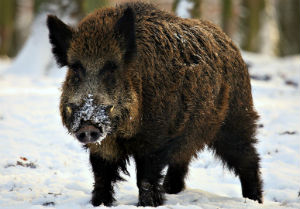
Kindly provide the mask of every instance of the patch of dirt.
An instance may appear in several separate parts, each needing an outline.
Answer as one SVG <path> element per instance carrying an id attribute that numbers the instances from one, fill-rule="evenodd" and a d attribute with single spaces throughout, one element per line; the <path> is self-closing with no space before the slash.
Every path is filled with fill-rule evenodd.
<path id="1" fill-rule="evenodd" d="M 271 76 L 269 75 L 250 75 L 250 78 L 254 80 L 265 81 L 270 81 L 271 80 Z"/>
<path id="2" fill-rule="evenodd" d="M 298 132 L 294 131 L 287 131 L 280 133 L 280 135 L 294 135 Z"/>
<path id="3" fill-rule="evenodd" d="M 47 194 L 52 195 L 55 197 L 62 195 L 61 193 L 54 193 L 50 192 Z"/>
<path id="4" fill-rule="evenodd" d="M 34 162 L 27 161 L 29 160 L 25 157 L 20 157 L 20 160 L 17 160 L 15 164 L 10 163 L 4 166 L 4 168 L 14 167 L 19 166 L 26 167 L 34 169 L 38 167 L 37 166 Z"/>
<path id="5" fill-rule="evenodd" d="M 41 205 L 46 206 L 54 206 L 55 204 L 55 202 L 51 202 L 53 201 L 49 202 L 45 202 Z"/>
<path id="6" fill-rule="evenodd" d="M 298 83 L 295 82 L 291 80 L 286 80 L 285 83 L 287 85 L 289 85 L 296 88 L 298 87 Z"/>

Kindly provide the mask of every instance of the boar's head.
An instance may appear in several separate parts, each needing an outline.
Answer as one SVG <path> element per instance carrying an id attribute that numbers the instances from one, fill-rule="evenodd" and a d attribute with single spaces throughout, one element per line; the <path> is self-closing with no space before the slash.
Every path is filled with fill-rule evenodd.
<path id="1" fill-rule="evenodd" d="M 52 45 L 52 51 L 59 66 L 66 66 L 68 70 L 62 89 L 60 108 L 63 123 L 67 128 L 80 142 L 85 143 L 100 142 L 108 136 L 113 136 L 130 137 L 134 132 L 139 112 L 139 104 L 136 85 L 138 84 L 139 76 L 134 68 L 135 64 L 136 51 L 135 28 L 135 16 L 134 11 L 130 8 L 121 8 L 117 9 L 107 9 L 95 11 L 82 20 L 76 28 L 68 26 L 55 16 L 49 15 L 47 21 L 50 41 Z"/>

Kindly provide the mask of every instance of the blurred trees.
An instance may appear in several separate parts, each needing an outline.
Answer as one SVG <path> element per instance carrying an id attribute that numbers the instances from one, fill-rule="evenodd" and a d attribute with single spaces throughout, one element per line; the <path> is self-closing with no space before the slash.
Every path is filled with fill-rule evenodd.
<path id="1" fill-rule="evenodd" d="M 35 13 L 45 10 L 45 5 L 49 5 L 50 4 L 55 5 L 57 6 L 59 11 L 64 12 L 69 11 L 70 14 L 66 14 L 76 19 L 80 19 L 88 13 L 93 11 L 94 9 L 108 5 L 109 1 L 110 0 L 69 0 L 65 1 L 57 0 L 34 0 L 35 2 Z"/>
<path id="2" fill-rule="evenodd" d="M 97 8 L 102 7 L 104 7 L 108 5 L 109 4 L 109 0 L 78 0 L 76 0 L 80 2 L 81 1 L 81 6 L 83 13 L 86 13 L 84 14 L 91 12 Z"/>
<path id="3" fill-rule="evenodd" d="M 293 54 L 300 53 L 300 1 L 298 0 L 287 0 L 289 1 L 280 0 L 277 4 L 278 21 L 279 31 L 280 40 L 279 45 L 279 55 L 281 56 Z"/>
<path id="4" fill-rule="evenodd" d="M 283 56 L 300 53 L 300 0 L 197 0 L 174 0 L 172 10 L 177 11 L 180 1 L 193 2 L 193 7 L 190 11 L 190 16 L 194 18 L 200 18 L 207 19 L 214 22 L 222 27 L 223 31 L 236 41 L 243 50 L 255 52 L 262 52 L 262 51 L 281 56 Z M 266 45 L 271 45 L 273 46 L 263 47 Z"/>
<path id="5" fill-rule="evenodd" d="M 0 3 L 0 55 L 7 54 L 5 55 L 11 56 L 15 55 L 15 47 L 14 43 L 15 38 L 14 33 L 15 29 L 15 25 L 16 7 L 16 1 L 14 0 L 1 0 Z"/>
<path id="6" fill-rule="evenodd" d="M 64 12 L 68 11 L 70 16 L 75 19 L 80 19 L 88 13 L 92 11 L 96 8 L 102 7 L 108 5 L 109 0 L 68 0 L 64 1 L 58 0 L 0 0 L 0 56 L 6 55 L 4 56 L 14 57 L 21 48 L 30 32 L 30 26 L 33 20 L 33 17 L 41 12 L 45 12 L 50 5 L 55 5 L 57 8 L 56 12 L 59 16 L 59 12 Z"/>
<path id="7" fill-rule="evenodd" d="M 262 18 L 263 16 L 265 4 L 265 0 L 242 0 L 241 4 L 242 10 L 242 14 L 240 19 L 241 27 L 241 39 L 242 39 L 240 44 L 242 49 L 247 50 L 245 51 L 259 52 L 260 47 L 261 43 L 261 40 L 259 36 L 260 29 L 262 28 L 263 20 Z"/>
<path id="8" fill-rule="evenodd" d="M 193 7 L 190 12 L 191 13 L 191 17 L 194 18 L 200 18 L 201 16 L 201 12 L 202 0 L 189 0 L 193 3 Z"/>
<path id="9" fill-rule="evenodd" d="M 244 50 L 256 52 L 267 51 L 262 49 L 267 43 L 273 46 L 268 49 L 273 51 L 272 53 L 282 56 L 300 53 L 300 0 L 152 0 L 147 2 L 152 2 L 161 7 L 169 8 L 176 12 L 181 1 L 190 2 L 192 6 L 189 11 L 191 17 L 211 20 L 222 27 L 225 33 L 232 37 L 240 46 Z M 29 27 L 34 15 L 46 10 L 47 5 L 55 5 L 57 9 L 56 15 L 68 15 L 75 19 L 79 19 L 95 9 L 101 7 L 127 1 L 135 1 L 133 0 L 32 0 L 0 0 L 0 55 L 15 56 L 18 51 L 22 46 L 30 28 Z M 166 3 L 171 6 L 166 7 Z"/>
<path id="10" fill-rule="evenodd" d="M 226 34 L 231 35 L 232 33 L 232 25 L 230 23 L 232 22 L 233 14 L 233 4 L 232 0 L 221 0 L 222 6 L 222 19 L 221 26 Z"/>
<path id="11" fill-rule="evenodd" d="M 172 11 L 175 13 L 180 1 L 181 0 L 174 0 L 173 4 L 172 5 Z"/>

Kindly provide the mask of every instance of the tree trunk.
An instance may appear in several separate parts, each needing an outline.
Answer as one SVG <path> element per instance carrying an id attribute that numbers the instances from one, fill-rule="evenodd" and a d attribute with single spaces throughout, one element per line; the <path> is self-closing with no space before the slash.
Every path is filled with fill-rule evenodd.
<path id="1" fill-rule="evenodd" d="M 14 56 L 16 52 L 14 50 L 14 46 L 13 48 L 15 38 L 14 35 L 15 25 L 16 5 L 16 1 L 14 0 L 1 0 L 0 3 L 0 55 Z"/>
<path id="2" fill-rule="evenodd" d="M 177 9 L 177 8 L 180 1 L 181 0 L 174 0 L 173 4 L 172 5 L 172 10 L 175 14 Z"/>
<path id="3" fill-rule="evenodd" d="M 259 52 L 261 43 L 259 31 L 260 31 L 262 23 L 262 19 L 261 17 L 264 11 L 265 4 L 265 0 L 242 0 L 242 7 L 241 28 L 241 48 L 248 51 Z"/>
<path id="4" fill-rule="evenodd" d="M 299 54 L 300 52 L 300 1 L 298 0 L 279 0 L 277 4 L 278 21 L 279 29 L 279 54 L 280 56 L 284 56 L 294 54 Z"/>
<path id="5" fill-rule="evenodd" d="M 198 20 L 201 16 L 201 10 L 202 0 L 191 0 L 189 1 L 193 3 L 193 8 L 190 10 L 191 18 L 198 18 Z"/>
<path id="6" fill-rule="evenodd" d="M 232 0 L 221 0 L 222 4 L 222 28 L 225 33 L 230 36 L 231 36 L 233 31 L 232 32 L 233 15 L 233 4 Z"/>

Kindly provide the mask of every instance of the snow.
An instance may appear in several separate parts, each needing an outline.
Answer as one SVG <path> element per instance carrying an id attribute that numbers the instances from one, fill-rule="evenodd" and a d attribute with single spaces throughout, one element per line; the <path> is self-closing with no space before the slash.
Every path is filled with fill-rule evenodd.
<path id="1" fill-rule="evenodd" d="M 9 66 L 7 70 L 7 74 L 29 75 L 30 76 L 39 77 L 43 75 L 49 75 L 53 76 L 62 77 L 64 72 L 58 69 L 52 55 L 50 43 L 46 42 L 48 35 L 48 31 L 45 26 L 46 18 L 46 14 L 40 14 L 35 20 L 33 25 L 33 29 L 29 38 L 13 63 Z M 23 64 L 26 63 L 26 65 Z"/>
<path id="2" fill-rule="evenodd" d="M 96 124 L 101 128 L 103 132 L 101 136 L 97 141 L 100 143 L 110 132 L 111 130 L 110 121 L 107 115 L 105 106 L 101 106 L 99 107 L 94 104 L 93 103 L 93 95 L 89 93 L 87 98 L 85 98 L 85 102 L 83 106 L 81 107 L 79 111 L 75 112 L 75 117 L 74 122 L 72 126 L 72 131 L 76 131 L 79 128 L 81 121 L 91 121 L 95 124 Z"/>
<path id="3" fill-rule="evenodd" d="M 176 15 L 177 13 L 180 17 L 185 18 L 189 18 L 191 17 L 190 12 L 190 11 L 193 7 L 194 3 L 191 1 L 185 0 L 181 0 L 178 5 L 176 11 Z"/>
<path id="4" fill-rule="evenodd" d="M 94 208 L 89 202 L 91 196 L 93 177 L 88 160 L 88 153 L 83 149 L 78 141 L 72 137 L 62 125 L 59 113 L 59 101 L 61 84 L 65 73 L 65 69 L 56 69 L 47 39 L 47 34 L 43 28 L 35 30 L 22 51 L 16 59 L 12 61 L 0 59 L 0 188 L 0 208 L 11 209 L 31 209 L 50 208 L 65 209 Z M 252 77 L 252 87 L 255 106 L 260 116 L 257 148 L 262 159 L 261 164 L 264 183 L 264 205 L 242 198 L 239 179 L 221 165 L 220 160 L 216 160 L 209 150 L 205 150 L 190 164 L 190 171 L 186 182 L 187 189 L 176 195 L 166 195 L 166 204 L 159 209 L 208 209 L 223 208 L 227 209 L 246 208 L 278 209 L 289 208 L 300 208 L 300 139 L 300 56 L 277 58 L 247 53 L 242 54 L 250 67 L 249 71 Z M 128 167 L 131 177 L 123 176 L 128 181 L 117 184 L 116 189 L 116 202 L 112 208 L 125 209 L 135 209 L 138 198 L 138 192 L 135 179 L 135 166 L 132 160 Z M 92 107 L 92 100 L 87 100 L 87 104 Z"/>

